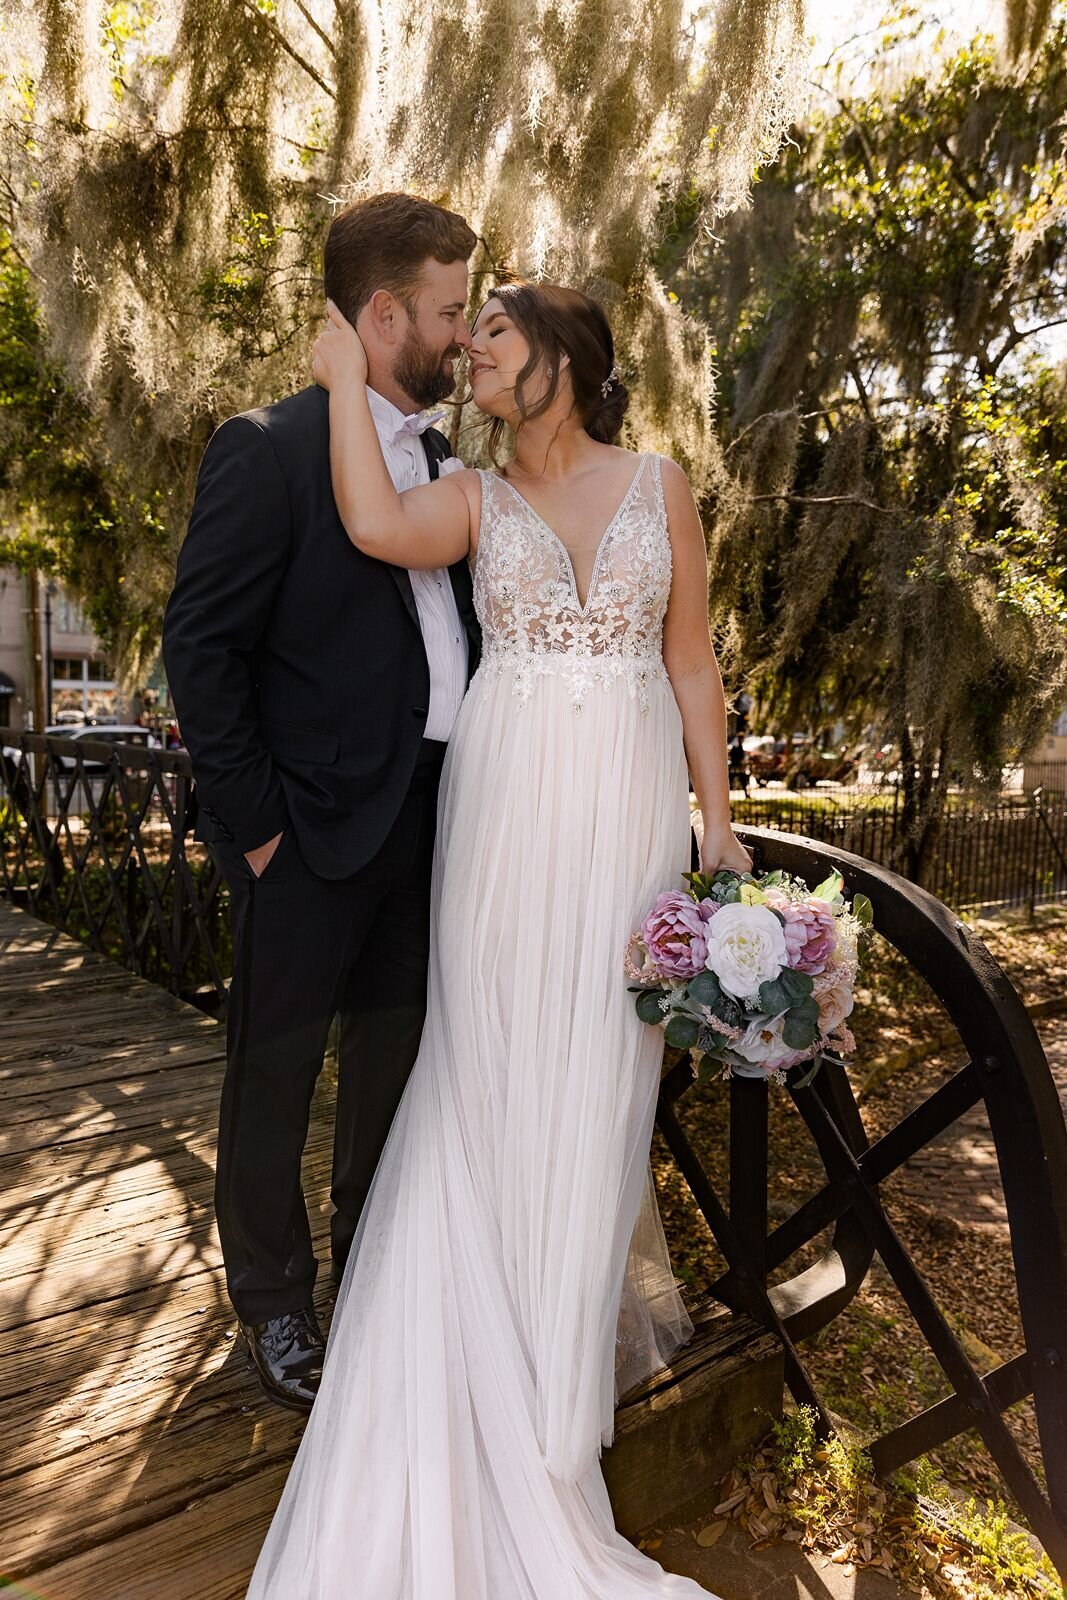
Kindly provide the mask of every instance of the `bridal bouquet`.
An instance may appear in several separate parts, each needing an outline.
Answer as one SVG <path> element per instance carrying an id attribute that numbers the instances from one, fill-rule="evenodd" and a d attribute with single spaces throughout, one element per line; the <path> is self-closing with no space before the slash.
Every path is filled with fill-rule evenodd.
<path id="1" fill-rule="evenodd" d="M 711 875 L 684 874 L 691 888 L 662 893 L 627 946 L 625 966 L 641 1021 L 664 1027 L 667 1044 L 692 1051 L 696 1075 L 703 1080 L 716 1066 L 722 1073 L 783 1079 L 786 1069 L 810 1059 L 816 1071 L 823 1050 L 851 1053 L 856 1043 L 845 1021 L 853 1009 L 855 980 L 872 924 L 872 903 L 860 893 L 845 904 L 842 876 L 836 869 L 813 890 L 798 877 L 779 871 L 756 876 L 723 869 Z"/>

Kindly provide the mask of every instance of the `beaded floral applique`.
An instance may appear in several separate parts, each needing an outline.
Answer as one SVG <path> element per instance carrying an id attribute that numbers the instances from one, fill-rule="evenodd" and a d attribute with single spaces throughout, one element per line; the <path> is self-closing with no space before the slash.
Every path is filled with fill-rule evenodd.
<path id="1" fill-rule="evenodd" d="M 563 543 L 530 504 L 498 474 L 483 469 L 481 529 L 474 579 L 474 600 L 484 639 L 481 669 L 487 693 L 490 679 L 514 672 L 513 692 L 521 704 L 528 700 L 538 676 L 549 674 L 565 677 L 576 712 L 591 689 L 622 681 L 646 711 L 648 681 L 666 676 L 662 658 L 662 634 L 671 581 L 671 556 L 658 455 L 643 455 L 621 503 L 605 530 L 596 554 L 584 607 L 579 602 L 572 561 Z"/>

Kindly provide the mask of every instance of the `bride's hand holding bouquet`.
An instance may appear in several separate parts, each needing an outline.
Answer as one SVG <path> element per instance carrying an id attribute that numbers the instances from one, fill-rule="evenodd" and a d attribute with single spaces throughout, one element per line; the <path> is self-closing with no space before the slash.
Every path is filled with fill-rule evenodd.
<path id="1" fill-rule="evenodd" d="M 718 830 L 705 829 L 700 849 L 701 872 L 710 876 L 719 870 L 730 870 L 741 874 L 753 872 L 753 859 L 751 853 L 728 825 L 724 829 Z"/>

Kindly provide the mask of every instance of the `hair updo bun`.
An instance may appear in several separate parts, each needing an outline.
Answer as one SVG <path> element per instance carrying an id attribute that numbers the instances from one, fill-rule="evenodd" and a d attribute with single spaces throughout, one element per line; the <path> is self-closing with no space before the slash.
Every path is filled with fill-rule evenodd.
<path id="1" fill-rule="evenodd" d="M 585 420 L 585 431 L 594 439 L 607 444 L 614 444 L 620 433 L 629 405 L 629 392 L 622 379 L 616 378 L 612 382 L 606 395 L 599 397 L 594 412 Z"/>
<path id="2" fill-rule="evenodd" d="M 499 301 L 530 344 L 527 362 L 516 377 L 514 394 L 521 424 L 542 414 L 550 407 L 559 391 L 562 355 L 569 357 L 567 369 L 577 410 L 588 435 L 599 442 L 614 443 L 620 433 L 629 402 L 628 390 L 620 378 L 611 376 L 616 370 L 613 335 L 601 303 L 578 290 L 543 282 L 522 281 L 503 284 L 494 290 L 491 298 Z M 543 365 L 548 374 L 547 389 L 540 380 L 538 400 L 528 404 L 523 387 Z M 489 438 L 491 456 L 504 431 L 504 422 L 498 418 L 492 425 Z"/>

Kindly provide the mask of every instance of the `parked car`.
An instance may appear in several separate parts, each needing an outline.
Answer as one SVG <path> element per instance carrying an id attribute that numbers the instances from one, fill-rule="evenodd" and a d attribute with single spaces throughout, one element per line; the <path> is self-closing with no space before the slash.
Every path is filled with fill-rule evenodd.
<path id="1" fill-rule="evenodd" d="M 113 744 L 130 744 L 150 748 L 161 748 L 161 740 L 144 726 L 109 724 L 105 725 L 81 724 L 77 726 L 65 723 L 48 725 L 44 730 L 46 735 L 74 742 L 86 741 Z M 17 763 L 23 759 L 23 753 L 18 746 L 5 745 L 2 752 L 8 760 Z M 77 757 L 57 754 L 55 762 L 65 770 L 73 770 L 77 765 Z M 83 769 L 88 772 L 106 771 L 106 763 L 93 759 L 83 759 Z"/>
<path id="2" fill-rule="evenodd" d="M 817 785 L 821 781 L 848 783 L 858 778 L 859 764 L 854 754 L 850 753 L 846 745 L 834 750 L 820 749 L 812 740 L 794 746 L 785 776 L 785 782 L 790 789 L 799 790 Z"/>
<path id="3" fill-rule="evenodd" d="M 749 772 L 759 786 L 765 786 L 771 779 L 783 778 L 786 764 L 787 742 L 770 735 L 749 735 L 743 741 Z"/>
<path id="4" fill-rule="evenodd" d="M 113 724 L 97 725 L 87 724 L 80 727 L 62 728 L 50 730 L 61 734 L 74 743 L 80 742 L 133 745 L 155 749 L 161 748 L 161 741 L 148 729 L 142 726 Z M 106 763 L 92 759 L 84 759 L 83 766 L 86 771 L 106 771 Z M 60 760 L 65 769 L 72 769 L 78 764 L 75 757 L 61 756 Z"/>

